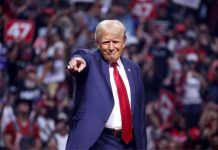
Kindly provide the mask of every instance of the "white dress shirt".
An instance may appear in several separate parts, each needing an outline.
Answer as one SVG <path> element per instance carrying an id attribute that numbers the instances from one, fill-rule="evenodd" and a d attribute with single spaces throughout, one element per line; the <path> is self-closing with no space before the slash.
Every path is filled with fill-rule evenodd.
<path id="1" fill-rule="evenodd" d="M 120 109 L 118 93 L 116 85 L 114 78 L 113 73 L 114 70 L 112 66 L 109 66 L 109 70 L 110 80 L 112 91 L 114 99 L 114 106 L 111 114 L 107 122 L 106 123 L 105 127 L 110 128 L 117 129 L 121 129 L 122 127 L 122 123 Z M 123 65 L 120 59 L 116 62 L 118 63 L 117 68 L 122 79 L 125 85 L 127 92 L 130 105 L 131 108 L 131 98 L 130 87 L 128 79 Z"/>

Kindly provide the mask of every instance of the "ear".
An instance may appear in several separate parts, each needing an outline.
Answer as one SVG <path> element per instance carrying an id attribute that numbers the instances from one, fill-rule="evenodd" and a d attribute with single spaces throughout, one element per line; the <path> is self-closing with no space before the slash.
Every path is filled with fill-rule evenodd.
<path id="1" fill-rule="evenodd" d="M 124 50 L 125 46 L 125 42 L 124 41 L 122 47 Z"/>
<path id="2" fill-rule="evenodd" d="M 98 42 L 96 44 L 98 49 L 100 49 L 100 46 Z"/>

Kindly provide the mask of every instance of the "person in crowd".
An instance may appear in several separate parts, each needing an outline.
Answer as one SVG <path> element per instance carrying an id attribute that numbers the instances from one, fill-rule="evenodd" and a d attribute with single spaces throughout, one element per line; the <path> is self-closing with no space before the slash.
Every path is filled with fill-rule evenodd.
<path id="1" fill-rule="evenodd" d="M 125 46 L 126 36 L 126 31 L 124 26 L 119 20 L 103 20 L 96 28 L 95 37 L 98 50 L 92 53 L 88 50 L 83 50 L 81 49 L 75 52 L 71 60 L 70 60 L 68 68 L 72 75 L 76 76 L 77 83 L 77 87 L 75 101 L 75 105 L 73 113 L 73 117 L 66 149 L 129 149 L 133 148 L 142 149 L 146 149 L 145 109 L 145 105 L 143 85 L 139 67 L 132 62 L 122 57 L 122 54 Z M 93 82 L 94 79 L 97 82 Z"/>
<path id="2" fill-rule="evenodd" d="M 209 100 L 210 100 L 216 103 L 217 105 L 218 103 L 218 60 L 214 60 L 211 64 L 210 68 L 208 72 L 208 84 L 209 82 L 208 89 L 208 96 Z"/>
<path id="3" fill-rule="evenodd" d="M 36 73 L 36 67 L 33 65 L 27 65 L 24 70 L 23 72 L 24 76 L 22 81 L 21 82 L 17 87 L 17 95 L 18 99 L 20 99 L 28 101 L 33 104 L 42 97 L 43 93 L 43 89 L 38 85 Z"/>
<path id="4" fill-rule="evenodd" d="M 9 122 L 10 123 L 11 121 L 15 121 L 15 116 L 13 108 L 15 100 L 17 100 L 17 96 L 16 91 L 13 87 L 12 89 L 8 89 L 7 93 L 5 97 L 0 99 L 0 138 L 1 136 L 0 141 L 0 146 L 4 147 L 4 143 L 3 138 L 5 128 Z"/>
<path id="5" fill-rule="evenodd" d="M 154 101 L 158 99 L 160 85 L 160 81 L 156 73 L 155 73 L 156 71 L 154 65 L 153 57 L 151 56 L 146 56 L 143 64 L 142 75 L 143 73 L 143 81 L 146 94 L 145 96 L 146 102 L 146 103 L 152 101 Z"/>
<path id="6" fill-rule="evenodd" d="M 155 69 L 155 73 L 159 80 L 160 84 L 161 87 L 165 78 L 166 80 L 168 73 L 169 75 L 170 67 L 169 63 L 172 56 L 172 52 L 165 46 L 163 37 L 159 37 L 159 34 L 158 37 L 156 37 L 154 38 L 150 49 L 149 48 L 149 53 L 153 58 L 154 65 Z"/>
<path id="7" fill-rule="evenodd" d="M 17 100 L 16 113 L 16 120 L 14 120 L 10 122 L 7 124 L 3 133 L 4 146 L 7 148 L 12 149 L 30 149 L 34 148 L 39 150 L 41 147 L 41 142 L 39 134 L 39 129 L 37 125 L 29 119 L 30 109 L 30 103 L 24 100 L 19 100 L 18 102 Z"/>
<path id="8" fill-rule="evenodd" d="M 47 144 L 49 139 L 53 133 L 55 129 L 55 122 L 53 118 L 51 118 L 51 114 L 49 114 L 50 109 L 49 108 L 46 104 L 46 103 L 42 101 L 41 103 L 42 103 L 39 111 L 39 115 L 37 117 L 36 121 L 38 125 L 40 134 L 40 138 L 42 142 L 42 146 L 45 147 L 46 147 Z"/>
<path id="9" fill-rule="evenodd" d="M 56 123 L 56 127 L 55 131 L 54 136 L 57 141 L 57 144 L 58 150 L 65 150 L 66 145 L 68 137 L 68 132 L 69 126 L 67 121 L 66 114 L 62 113 L 59 113 L 63 115 L 59 115 L 59 116 Z"/>
<path id="10" fill-rule="evenodd" d="M 183 84 L 181 84 L 182 88 L 181 98 L 183 110 L 182 111 L 184 112 L 187 119 L 187 128 L 196 127 L 199 119 L 201 115 L 203 100 L 204 100 L 202 96 L 203 92 L 205 91 L 207 87 L 207 83 L 204 78 L 198 71 L 197 65 L 199 59 L 197 54 L 191 53 L 186 56 L 186 66 L 184 67 L 187 67 L 183 73 L 181 82 L 183 82 Z"/>
<path id="11" fill-rule="evenodd" d="M 217 133 L 218 129 L 217 130 L 218 122 L 218 105 L 213 102 L 208 102 L 204 108 L 203 112 L 199 121 L 199 127 L 202 133 L 202 135 L 201 137 L 203 149 L 207 149 L 210 144 L 211 141 L 210 140 L 214 138 L 212 137 Z M 213 139 L 215 140 L 216 140 L 215 138 Z M 215 142 L 214 145 L 216 145 Z"/>
<path id="12" fill-rule="evenodd" d="M 54 137 L 50 137 L 49 141 L 48 139 L 47 149 L 50 150 L 58 150 L 58 143 L 56 138 Z"/>
<path id="13" fill-rule="evenodd" d="M 210 142 L 210 149 L 218 149 L 218 130 L 217 132 L 213 134 L 209 140 Z"/>

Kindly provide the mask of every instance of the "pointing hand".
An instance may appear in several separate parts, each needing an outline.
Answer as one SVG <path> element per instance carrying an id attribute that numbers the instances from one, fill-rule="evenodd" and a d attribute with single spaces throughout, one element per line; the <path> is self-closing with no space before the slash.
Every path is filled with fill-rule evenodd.
<path id="1" fill-rule="evenodd" d="M 79 73 L 86 67 L 86 63 L 84 59 L 80 57 L 73 57 L 70 61 L 68 66 L 67 67 L 68 70 L 72 73 Z"/>

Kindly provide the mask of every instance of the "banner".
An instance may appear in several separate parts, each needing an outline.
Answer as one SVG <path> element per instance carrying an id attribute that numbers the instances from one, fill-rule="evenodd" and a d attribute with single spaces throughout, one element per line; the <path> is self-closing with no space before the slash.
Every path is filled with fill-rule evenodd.
<path id="1" fill-rule="evenodd" d="M 194 9 L 198 9 L 200 4 L 201 0 L 173 0 L 174 3 L 177 4 L 189 7 Z"/>
<path id="2" fill-rule="evenodd" d="M 16 40 L 28 43 L 31 43 L 33 39 L 35 30 L 35 26 L 33 21 L 27 20 L 10 20 L 5 24 L 4 29 L 4 41 L 7 42 L 16 41 Z"/>
<path id="3" fill-rule="evenodd" d="M 83 4 L 83 2 L 86 3 L 92 3 L 96 1 L 94 0 L 71 0 L 70 3 L 82 2 Z"/>
<path id="4" fill-rule="evenodd" d="M 155 19 L 157 15 L 157 5 L 151 0 L 132 0 L 129 5 L 129 9 L 130 8 L 133 15 L 134 16 L 135 16 L 142 19 L 143 18 L 145 20 Z"/>
<path id="5" fill-rule="evenodd" d="M 166 123 L 171 121 L 173 113 L 174 113 L 176 106 L 176 98 L 174 94 L 167 90 L 163 89 L 162 89 L 160 93 L 160 100 L 159 98 L 160 106 L 160 111 L 159 109 L 163 123 Z"/>

